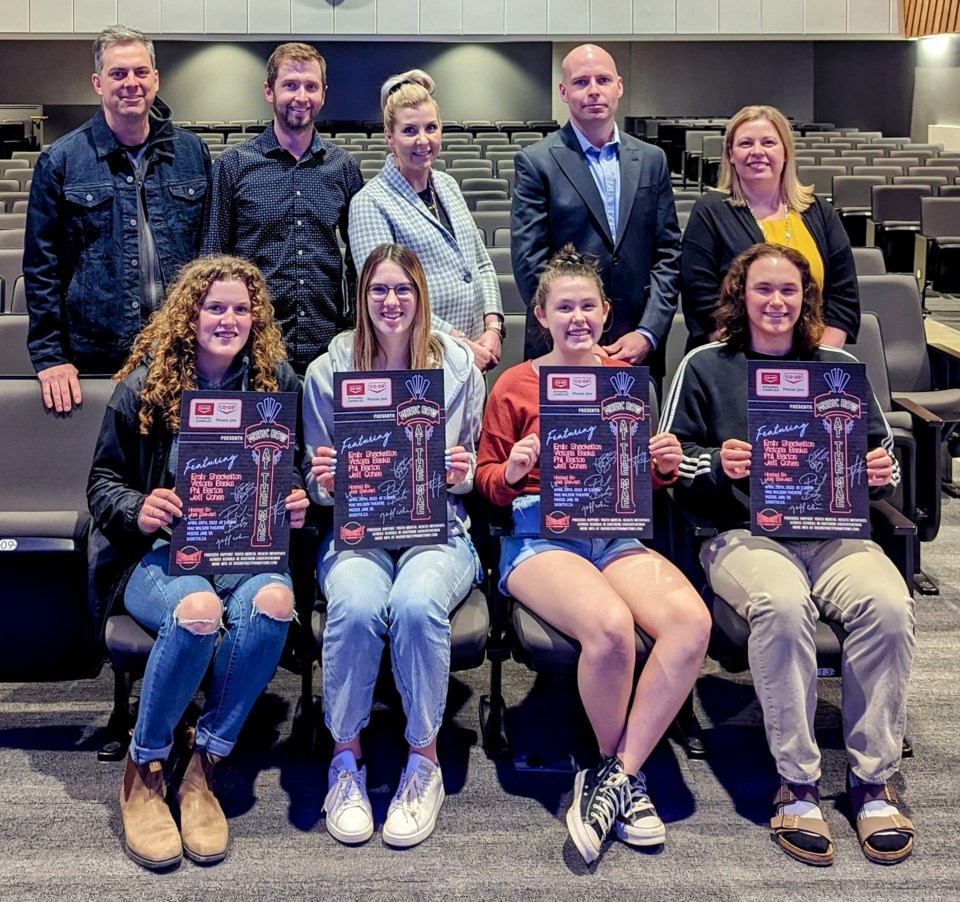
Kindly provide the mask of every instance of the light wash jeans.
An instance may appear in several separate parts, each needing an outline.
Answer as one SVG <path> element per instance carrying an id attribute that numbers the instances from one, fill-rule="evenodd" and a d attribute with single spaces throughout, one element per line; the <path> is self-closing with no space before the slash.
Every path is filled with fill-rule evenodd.
<path id="1" fill-rule="evenodd" d="M 848 633 L 842 652 L 842 720 L 848 760 L 854 773 L 868 783 L 886 782 L 899 767 L 906 716 L 907 691 L 914 651 L 913 601 L 896 567 L 873 540 L 849 539 L 791 541 L 751 535 L 748 530 L 738 529 L 722 533 L 702 546 L 700 557 L 712 589 L 750 623 L 748 653 L 754 684 L 763 712 L 767 740 L 779 774 L 788 782 L 811 784 L 820 779 L 820 752 L 814 737 L 817 671 L 814 635 L 819 614 L 840 623 Z"/>
<path id="2" fill-rule="evenodd" d="M 370 549 L 335 552 L 332 532 L 323 540 L 318 557 L 318 582 L 327 602 L 327 619 L 323 639 L 322 673 L 326 725 L 336 742 L 350 742 L 368 723 L 385 639 L 389 639 L 392 667 L 406 717 L 406 741 L 414 748 L 426 747 L 438 734 L 446 701 L 450 661 L 450 612 L 466 597 L 475 581 L 477 564 L 473 548 L 463 535 L 452 535 L 446 545 L 417 546 L 396 550 Z"/>
<path id="3" fill-rule="evenodd" d="M 252 602 L 258 591 L 271 583 L 293 588 L 288 574 L 237 574 L 208 577 L 191 575 L 172 577 L 166 574 L 170 543 L 159 541 L 134 569 L 124 593 L 125 608 L 143 627 L 158 633 L 145 670 L 137 719 L 130 747 L 131 758 L 138 764 L 167 758 L 173 745 L 173 731 L 199 687 L 212 658 L 213 672 L 202 715 L 197 725 L 196 746 L 220 757 L 230 754 L 249 711 L 275 672 L 290 624 L 263 613 Z M 222 629 L 199 635 L 179 623 L 174 613 L 181 600 L 190 593 L 213 591 L 222 602 Z"/>

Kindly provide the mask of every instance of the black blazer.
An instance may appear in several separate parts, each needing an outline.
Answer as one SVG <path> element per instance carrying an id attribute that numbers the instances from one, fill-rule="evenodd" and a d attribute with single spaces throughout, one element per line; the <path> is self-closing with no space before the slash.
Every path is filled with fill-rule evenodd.
<path id="1" fill-rule="evenodd" d="M 598 256 L 603 283 L 612 304 L 612 313 L 604 341 L 613 341 L 641 325 L 658 338 L 659 358 L 678 302 L 680 237 L 668 166 L 662 150 L 620 132 L 620 165 L 621 187 L 617 236 L 611 236 L 604 207 L 572 125 L 567 126 L 521 151 L 516 158 L 516 174 L 511 221 L 511 246 L 513 269 L 518 288 L 528 307 L 528 326 L 525 356 L 529 358 L 545 352 L 548 346 L 542 328 L 533 320 L 536 332 L 528 328 L 532 319 L 531 304 L 540 275 L 552 255 L 569 241 L 580 251 Z"/>
<path id="2" fill-rule="evenodd" d="M 721 282 L 734 258 L 754 244 L 764 242 L 764 236 L 748 208 L 734 206 L 726 194 L 714 191 L 706 194 L 695 204 L 683 236 L 681 270 L 682 310 L 690 337 L 688 349 L 703 343 L 715 327 L 713 318 Z M 846 333 L 850 342 L 855 342 L 860 322 L 860 305 L 855 267 L 849 238 L 833 206 L 816 196 L 810 207 L 801 216 L 816 244 L 824 265 L 823 317 L 826 324 L 840 328 Z"/>

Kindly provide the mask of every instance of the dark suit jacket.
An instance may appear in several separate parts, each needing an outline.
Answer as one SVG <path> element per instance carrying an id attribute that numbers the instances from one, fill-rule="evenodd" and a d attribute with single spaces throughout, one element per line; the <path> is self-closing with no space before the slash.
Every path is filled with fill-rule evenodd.
<path id="1" fill-rule="evenodd" d="M 511 222 L 512 265 L 519 290 L 529 309 L 525 357 L 546 353 L 548 343 L 530 311 L 538 280 L 550 257 L 567 242 L 599 258 L 602 281 L 613 306 L 604 341 L 609 343 L 641 325 L 658 338 L 658 355 L 644 362 L 656 369 L 677 306 L 681 233 L 678 226 L 668 166 L 663 151 L 620 132 L 620 166 L 621 188 L 617 236 L 611 236 L 603 204 L 571 124 L 519 152 L 516 158 L 516 173 Z"/>

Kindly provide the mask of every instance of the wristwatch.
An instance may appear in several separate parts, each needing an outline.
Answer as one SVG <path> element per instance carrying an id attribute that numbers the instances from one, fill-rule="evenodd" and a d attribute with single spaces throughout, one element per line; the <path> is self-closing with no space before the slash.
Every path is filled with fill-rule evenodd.
<path id="1" fill-rule="evenodd" d="M 505 337 L 505 328 L 502 320 L 496 319 L 498 320 L 485 321 L 485 330 L 496 331 L 502 339 Z"/>

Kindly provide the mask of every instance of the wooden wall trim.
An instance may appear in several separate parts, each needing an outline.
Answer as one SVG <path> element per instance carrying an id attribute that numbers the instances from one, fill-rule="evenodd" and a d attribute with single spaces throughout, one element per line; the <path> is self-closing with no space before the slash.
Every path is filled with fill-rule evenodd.
<path id="1" fill-rule="evenodd" d="M 960 32 L 960 0 L 903 0 L 904 37 L 908 38 L 939 34 L 946 34 Z"/>

